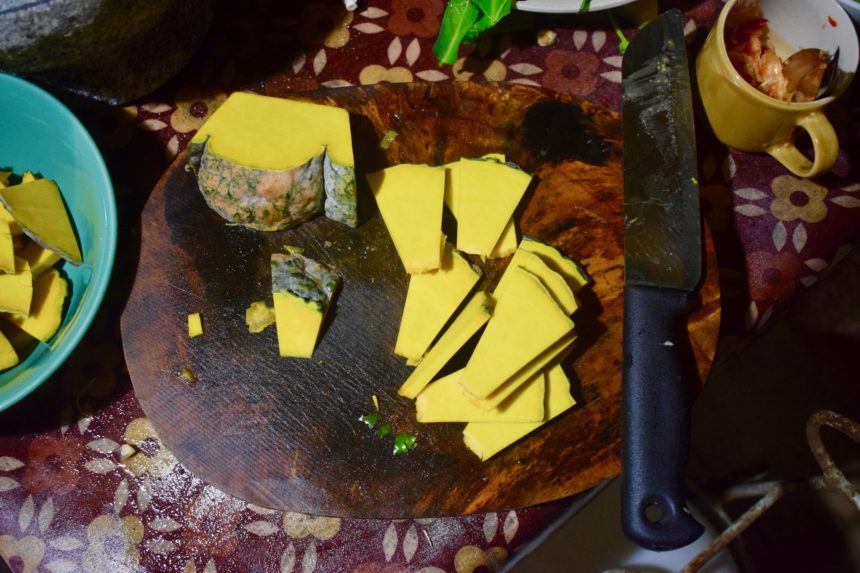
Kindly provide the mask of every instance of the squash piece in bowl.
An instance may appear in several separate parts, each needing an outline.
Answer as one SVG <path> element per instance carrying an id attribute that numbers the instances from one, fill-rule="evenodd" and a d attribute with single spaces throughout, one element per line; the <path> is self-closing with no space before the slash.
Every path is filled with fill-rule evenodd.
<path id="1" fill-rule="evenodd" d="M 0 132 L 0 169 L 12 173 L 4 178 L 4 187 L 21 184 L 25 169 L 36 175 L 33 182 L 49 178 L 55 182 L 71 224 L 81 264 L 76 265 L 35 243 L 10 224 L 17 255 L 28 261 L 34 281 L 52 269 L 66 282 L 67 293 L 57 331 L 45 342 L 37 341 L 4 318 L 0 322 L 0 330 L 19 352 L 20 363 L 0 372 L 0 411 L 8 408 L 29 394 L 50 376 L 62 364 L 84 336 L 101 304 L 112 272 L 117 237 L 116 208 L 112 184 L 102 156 L 88 132 L 74 114 L 53 96 L 27 81 L 0 73 L 0 109 L 4 109 L 4 127 Z M 74 259 L 73 248 L 69 245 L 65 253 Z M 7 219 L 12 214 L 0 212 L 0 218 Z M 36 187 L 51 185 L 43 182 Z"/>

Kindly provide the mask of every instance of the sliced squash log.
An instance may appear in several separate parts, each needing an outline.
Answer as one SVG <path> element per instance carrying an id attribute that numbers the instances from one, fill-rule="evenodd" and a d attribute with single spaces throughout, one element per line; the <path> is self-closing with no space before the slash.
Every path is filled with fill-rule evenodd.
<path id="1" fill-rule="evenodd" d="M 353 152 L 348 112 L 336 107 L 241 92 L 235 92 L 219 107 L 188 143 L 189 164 L 196 171 L 200 189 L 208 205 L 226 220 L 264 231 L 277 230 L 295 226 L 323 211 L 330 218 L 355 228 L 358 221 Z"/>

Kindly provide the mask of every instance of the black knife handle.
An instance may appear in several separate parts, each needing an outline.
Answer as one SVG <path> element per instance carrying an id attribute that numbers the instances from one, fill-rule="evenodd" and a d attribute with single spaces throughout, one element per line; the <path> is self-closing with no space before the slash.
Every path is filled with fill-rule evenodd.
<path id="1" fill-rule="evenodd" d="M 645 548 L 656 551 L 670 550 L 688 545 L 703 533 L 704 528 L 688 511 L 685 505 L 684 478 L 689 446 L 690 422 L 687 381 L 682 365 L 681 354 L 686 345 L 686 318 L 688 311 L 687 293 L 681 290 L 628 284 L 624 292 L 622 404 L 622 526 L 626 536 L 632 541 Z"/>

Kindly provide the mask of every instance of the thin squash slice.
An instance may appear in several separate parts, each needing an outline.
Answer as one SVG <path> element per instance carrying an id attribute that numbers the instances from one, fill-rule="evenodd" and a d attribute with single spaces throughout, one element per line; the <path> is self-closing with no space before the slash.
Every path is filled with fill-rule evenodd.
<path id="1" fill-rule="evenodd" d="M 491 255 L 512 218 L 515 210 L 531 181 L 531 176 L 523 171 L 509 164 L 486 160 L 461 159 L 457 168 L 455 184 L 457 228 L 457 248 L 464 252 L 486 257 Z"/>
<path id="2" fill-rule="evenodd" d="M 536 430 L 548 421 L 553 419 L 574 406 L 576 402 L 570 394 L 570 382 L 560 365 L 546 372 L 545 417 L 543 421 L 527 423 L 495 422 L 471 422 L 467 424 L 463 432 L 464 444 L 482 460 L 487 460 L 515 442 Z"/>
<path id="3" fill-rule="evenodd" d="M 469 263 L 450 243 L 446 243 L 439 268 L 428 273 L 411 274 L 394 353 L 417 363 L 429 348 L 439 333 L 481 277 L 483 272 Z"/>
<path id="4" fill-rule="evenodd" d="M 519 248 L 535 253 L 552 269 L 562 275 L 568 283 L 574 293 L 589 284 L 592 281 L 583 268 L 573 260 L 563 254 L 556 248 L 540 241 L 529 237 L 524 237 L 520 243 Z"/>
<path id="5" fill-rule="evenodd" d="M 484 410 L 478 405 L 464 392 L 459 380 L 462 370 L 458 370 L 430 384 L 416 397 L 416 417 L 418 422 L 427 423 L 454 422 L 541 422 L 544 418 L 544 405 L 545 381 L 543 376 L 538 376 L 522 387 L 501 405 L 491 410 Z"/>
<path id="6" fill-rule="evenodd" d="M 524 249 L 517 249 L 508 266 L 493 293 L 493 297 L 500 298 L 505 296 L 505 291 L 512 282 L 513 269 L 523 268 L 532 273 L 540 279 L 560 308 L 567 314 L 572 314 L 578 307 L 578 303 L 573 292 L 562 275 L 551 269 L 539 256 L 532 252 Z"/>
<path id="7" fill-rule="evenodd" d="M 431 271 L 440 267 L 444 237 L 441 230 L 445 185 L 445 169 L 421 164 L 401 164 L 367 175 L 367 180 L 396 249 L 407 273 L 412 274 Z"/>
<path id="8" fill-rule="evenodd" d="M 545 286 L 537 276 L 522 267 L 512 269 L 505 295 L 498 298 L 494 315 L 488 324 L 465 368 L 460 382 L 467 392 L 477 398 L 486 398 L 535 359 L 573 331 L 574 325 L 569 316 L 561 309 Z"/>
<path id="9" fill-rule="evenodd" d="M 481 291 L 474 294 L 468 302 L 425 355 L 397 392 L 402 396 L 414 399 L 446 365 L 454 356 L 490 318 L 492 314 L 493 300 L 485 293 Z"/>
<path id="10" fill-rule="evenodd" d="M 59 189 L 54 181 L 42 178 L 0 189 L 0 201 L 29 237 L 42 246 L 55 252 L 68 261 L 74 264 L 81 264 L 83 259 L 74 230 Z"/>

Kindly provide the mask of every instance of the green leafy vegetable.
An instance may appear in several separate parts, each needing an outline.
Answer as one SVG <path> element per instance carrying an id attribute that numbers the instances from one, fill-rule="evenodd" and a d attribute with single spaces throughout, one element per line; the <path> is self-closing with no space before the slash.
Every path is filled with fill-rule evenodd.
<path id="1" fill-rule="evenodd" d="M 394 444 L 394 449 L 393 451 L 394 455 L 399 455 L 404 454 L 415 448 L 417 440 L 415 435 L 406 433 L 395 435 Z"/>
<path id="2" fill-rule="evenodd" d="M 619 50 L 621 54 L 624 54 L 628 46 L 629 42 L 621 27 L 614 16 L 611 10 L 606 13 L 614 29 L 615 33 L 619 40 Z"/>
<path id="3" fill-rule="evenodd" d="M 367 425 L 371 429 L 375 428 L 379 420 L 378 415 L 374 414 L 368 414 L 360 416 L 359 420 Z"/>
<path id="4" fill-rule="evenodd" d="M 590 8 L 590 0 L 583 0 L 580 7 L 579 12 L 580 14 L 587 13 L 589 12 Z"/>
<path id="5" fill-rule="evenodd" d="M 392 426 L 389 422 L 385 422 L 379 426 L 376 430 L 376 434 L 381 437 L 385 437 L 391 434 L 392 430 Z"/>
<path id="6" fill-rule="evenodd" d="M 511 12 L 513 0 L 451 0 L 448 4 L 444 15 L 439 34 L 433 49 L 438 61 L 442 64 L 454 64 L 457 59 L 460 43 L 465 42 L 474 42 L 478 35 L 496 25 L 500 20 Z"/>

